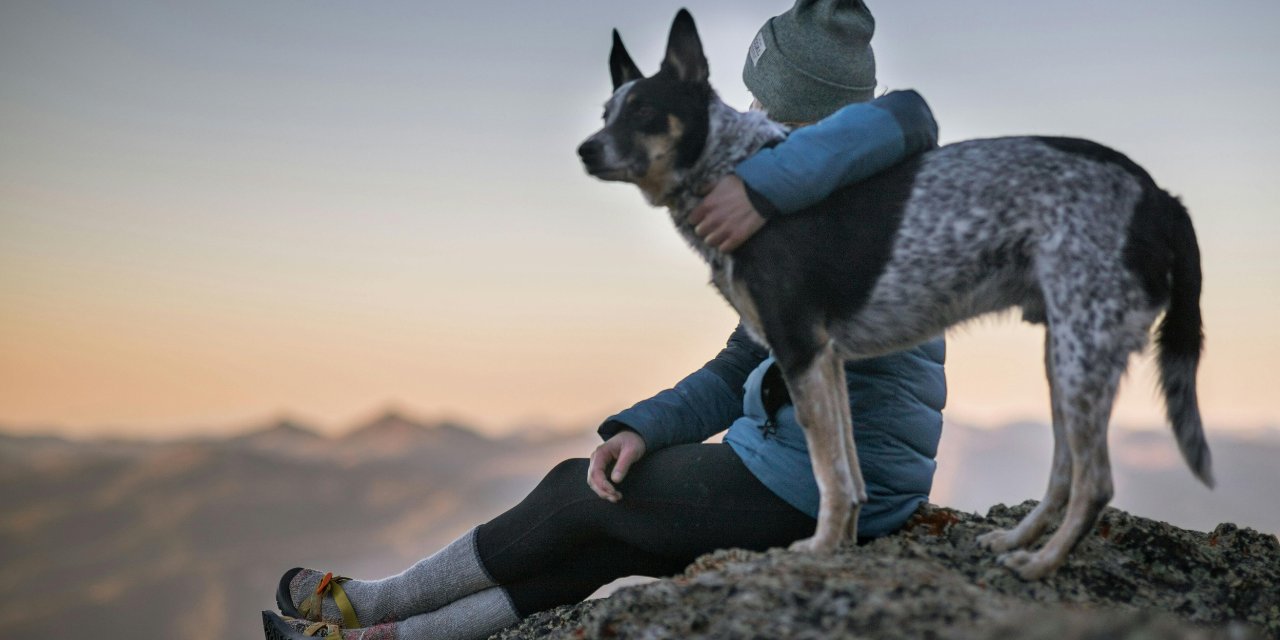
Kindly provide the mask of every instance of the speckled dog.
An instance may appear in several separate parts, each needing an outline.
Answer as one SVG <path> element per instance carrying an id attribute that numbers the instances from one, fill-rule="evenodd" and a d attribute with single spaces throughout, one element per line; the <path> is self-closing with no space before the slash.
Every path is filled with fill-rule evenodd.
<path id="1" fill-rule="evenodd" d="M 1035 580 L 1055 570 L 1090 529 L 1113 493 L 1106 434 L 1113 399 L 1131 353 L 1144 349 L 1152 323 L 1164 312 L 1157 334 L 1162 391 L 1181 452 L 1198 479 L 1212 486 L 1211 463 L 1196 399 L 1196 373 L 1203 342 L 1199 304 L 1201 277 L 1197 241 L 1186 209 L 1123 154 L 1088 141 L 1068 138 L 1018 137 L 961 142 L 927 152 L 870 179 L 838 191 L 808 211 L 776 217 L 732 254 L 723 254 L 702 242 L 686 219 L 702 192 L 755 150 L 784 138 L 786 130 L 758 113 L 739 113 L 721 102 L 708 83 L 708 68 L 692 18 L 683 9 L 676 17 L 660 72 L 645 79 L 615 34 L 610 64 L 615 92 L 605 107 L 605 126 L 578 149 L 588 173 L 601 179 L 637 183 L 651 204 L 667 207 L 678 230 L 709 264 L 713 283 L 738 312 L 754 337 L 774 350 L 803 426 L 821 496 L 816 534 L 792 547 L 823 552 L 855 537 L 858 511 L 867 498 L 854 446 L 842 361 L 881 355 L 916 345 L 965 320 L 1017 306 L 1027 321 L 1046 325 L 1045 366 L 1050 385 L 1055 444 L 1050 482 L 1044 500 L 1014 530 L 988 532 L 979 539 L 1022 577 Z M 1063 523 L 1040 550 L 1024 551 L 1059 517 Z"/>

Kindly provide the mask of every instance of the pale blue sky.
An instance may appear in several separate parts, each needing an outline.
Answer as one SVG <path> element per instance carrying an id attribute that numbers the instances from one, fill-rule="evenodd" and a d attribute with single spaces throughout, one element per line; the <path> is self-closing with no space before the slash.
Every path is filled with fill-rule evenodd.
<path id="1" fill-rule="evenodd" d="M 711 356 L 734 323 L 697 260 L 632 187 L 594 182 L 583 174 L 572 150 L 596 126 L 607 91 L 609 30 L 617 26 L 643 69 L 654 70 L 674 11 L 688 5 L 705 39 L 715 85 L 732 105 L 747 105 L 739 68 L 758 25 L 790 3 L 456 2 L 6 2 L 0 4 L 0 425 L 58 424 L 76 433 L 212 429 L 286 411 L 326 424 L 347 422 L 385 402 L 477 420 L 496 431 L 526 420 L 585 425 L 674 381 Z M 1277 124 L 1280 2 L 1034 2 L 869 1 L 878 21 L 876 48 L 883 87 L 919 89 L 932 104 L 946 141 L 1024 132 L 1092 137 L 1128 153 L 1189 205 L 1204 247 L 1208 350 L 1202 378 L 1207 420 L 1235 426 L 1280 422 L 1271 402 L 1280 343 L 1279 179 Z M 1006 321 L 963 330 L 951 339 L 951 415 L 980 422 L 1044 415 L 1037 332 Z M 1159 422 L 1145 364 L 1118 410 L 1118 422 Z"/>

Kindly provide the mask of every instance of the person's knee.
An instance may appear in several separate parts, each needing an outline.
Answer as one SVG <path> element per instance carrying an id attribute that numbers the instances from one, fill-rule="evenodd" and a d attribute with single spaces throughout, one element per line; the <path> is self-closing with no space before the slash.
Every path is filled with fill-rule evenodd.
<path id="1" fill-rule="evenodd" d="M 597 532 L 604 512 L 614 505 L 595 495 L 587 483 L 588 459 L 567 459 L 555 465 L 521 505 L 539 513 L 540 526 L 559 531 L 558 536 L 566 538 L 593 537 Z"/>
<path id="2" fill-rule="evenodd" d="M 585 458 L 570 458 L 562 461 L 556 465 L 547 473 L 546 478 L 553 480 L 558 483 L 566 483 L 570 481 L 586 482 L 589 465 L 589 460 Z"/>
<path id="3" fill-rule="evenodd" d="M 550 494 L 567 497 L 575 495 L 589 490 L 587 483 L 587 474 L 589 466 L 589 460 L 584 458 L 565 459 L 553 467 L 544 477 L 534 492 L 545 495 Z"/>

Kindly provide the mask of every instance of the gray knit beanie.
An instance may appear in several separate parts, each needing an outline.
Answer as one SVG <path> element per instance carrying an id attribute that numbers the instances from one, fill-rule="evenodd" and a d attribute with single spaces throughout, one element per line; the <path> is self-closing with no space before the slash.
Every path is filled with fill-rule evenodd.
<path id="1" fill-rule="evenodd" d="M 863 0 L 798 0 L 790 10 L 772 18 L 762 27 L 752 43 L 743 70 L 743 82 L 774 120 L 785 122 L 811 122 L 819 120 L 850 103 L 871 100 L 876 85 L 874 56 L 870 43 L 874 30 L 874 20 Z"/>

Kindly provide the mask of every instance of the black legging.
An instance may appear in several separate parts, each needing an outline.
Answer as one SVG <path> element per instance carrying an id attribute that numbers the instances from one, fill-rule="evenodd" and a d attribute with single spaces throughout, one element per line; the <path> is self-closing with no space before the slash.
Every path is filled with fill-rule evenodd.
<path id="1" fill-rule="evenodd" d="M 664 576 L 677 573 L 699 555 L 721 548 L 734 547 L 756 550 L 785 545 L 814 533 L 815 520 L 777 497 L 756 479 L 727 444 L 690 444 L 670 447 L 648 454 L 635 464 L 619 487 L 624 499 L 614 504 L 599 497 L 586 485 L 588 459 L 571 459 L 558 464 L 521 503 L 477 529 L 476 537 L 480 558 L 492 577 L 507 590 L 521 617 L 562 604 L 578 602 L 611 580 L 628 575 Z"/>

